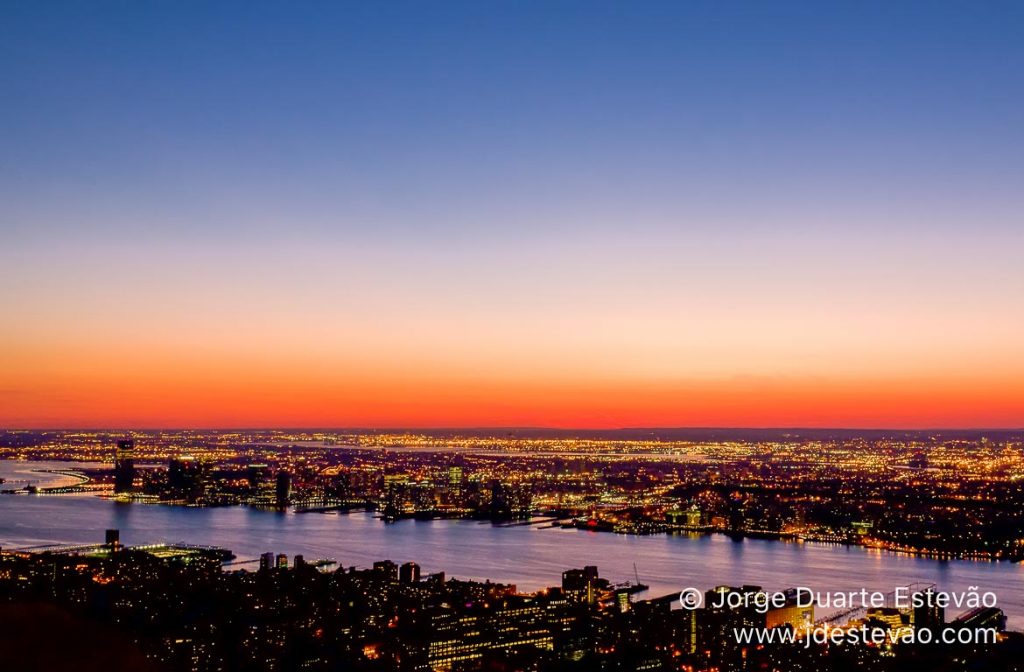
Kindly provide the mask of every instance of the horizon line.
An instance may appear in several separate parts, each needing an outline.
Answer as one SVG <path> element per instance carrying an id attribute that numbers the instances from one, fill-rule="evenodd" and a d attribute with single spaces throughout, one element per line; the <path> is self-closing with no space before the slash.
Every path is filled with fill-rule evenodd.
<path id="1" fill-rule="evenodd" d="M 1024 432 L 1024 427 L 949 426 L 945 427 L 811 426 L 636 426 L 610 427 L 566 427 L 533 425 L 515 426 L 511 425 L 393 426 L 372 427 L 368 426 L 175 426 L 39 427 L 2 427 L 0 432 L 90 431 L 97 432 L 138 431 L 319 431 L 350 432 L 405 432 L 414 431 L 429 432 L 452 431 L 527 431 L 582 432 L 659 431 L 764 431 L 815 432 L 828 431 L 863 432 Z"/>

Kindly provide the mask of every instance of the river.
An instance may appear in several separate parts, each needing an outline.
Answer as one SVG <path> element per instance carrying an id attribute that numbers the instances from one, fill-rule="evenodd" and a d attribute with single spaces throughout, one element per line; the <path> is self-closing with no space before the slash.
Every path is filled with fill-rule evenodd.
<path id="1" fill-rule="evenodd" d="M 143 504 L 120 504 L 88 495 L 4 495 L 0 497 L 0 547 L 10 548 L 59 543 L 99 543 L 106 528 L 120 528 L 122 541 L 128 545 L 160 541 L 178 541 L 229 548 L 242 560 L 253 559 L 263 552 L 302 554 L 308 559 L 332 558 L 347 566 L 369 566 L 374 560 L 416 561 L 426 573 L 444 571 L 451 577 L 514 583 L 523 591 L 559 584 L 562 570 L 589 564 L 598 565 L 601 575 L 616 582 L 634 579 L 634 563 L 641 581 L 652 587 L 639 598 L 675 593 L 690 585 L 702 589 L 722 584 L 756 584 L 773 591 L 801 585 L 820 591 L 886 591 L 916 582 L 936 583 L 941 590 L 960 592 L 972 586 L 995 593 L 1012 629 L 1024 629 L 1024 565 L 1015 563 L 929 559 L 848 546 L 749 539 L 737 541 L 725 536 L 630 536 L 570 529 L 543 529 L 533 526 L 502 527 L 474 521 L 402 521 L 387 525 L 368 513 L 293 514 L 234 507 L 205 509 Z M 68 469 L 69 463 L 0 462 L 0 478 L 25 479 L 27 473 L 41 485 L 54 485 L 58 475 L 36 473 L 37 469 Z M 958 610 L 950 609 L 947 618 L 956 617 Z"/>

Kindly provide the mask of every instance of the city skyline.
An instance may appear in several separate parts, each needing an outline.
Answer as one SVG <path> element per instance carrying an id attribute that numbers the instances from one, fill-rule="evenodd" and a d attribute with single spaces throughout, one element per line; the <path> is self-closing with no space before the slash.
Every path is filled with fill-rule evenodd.
<path id="1" fill-rule="evenodd" d="M 0 82 L 8 93 L 0 117 L 0 315 L 0 427 L 544 427 L 567 428 L 679 427 L 1012 428 L 1024 426 L 1024 269 L 1022 86 L 1024 7 L 1015 3 L 835 3 L 648 3 L 641 9 L 613 3 L 452 3 L 437 5 L 230 4 L 208 7 L 6 4 L 0 11 Z"/>

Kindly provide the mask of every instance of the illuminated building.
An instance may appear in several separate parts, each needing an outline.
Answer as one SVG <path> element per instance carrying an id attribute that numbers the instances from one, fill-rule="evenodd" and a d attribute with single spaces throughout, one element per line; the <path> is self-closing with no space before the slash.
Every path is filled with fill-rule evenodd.
<path id="1" fill-rule="evenodd" d="M 989 629 L 993 629 L 998 632 L 1002 632 L 1006 630 L 1006 617 L 1003 611 L 996 607 L 978 607 L 960 615 L 950 625 L 955 628 L 961 628 L 974 630 Z"/>
<path id="2" fill-rule="evenodd" d="M 568 600 L 572 602 L 592 605 L 596 603 L 597 597 L 596 585 L 598 580 L 598 568 L 594 566 L 587 566 L 582 569 L 571 569 L 562 573 L 562 590 Z"/>
<path id="3" fill-rule="evenodd" d="M 791 589 L 785 592 L 786 604 L 780 607 L 771 606 L 765 615 L 765 627 L 772 628 L 787 625 L 798 631 L 814 624 L 814 603 L 805 606 L 801 606 L 796 589 Z"/>

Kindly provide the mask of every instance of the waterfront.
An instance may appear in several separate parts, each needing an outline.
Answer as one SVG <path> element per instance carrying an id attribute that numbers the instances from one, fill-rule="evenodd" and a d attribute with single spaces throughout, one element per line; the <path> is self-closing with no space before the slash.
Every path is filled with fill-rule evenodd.
<path id="1" fill-rule="evenodd" d="M 0 490 L 7 489 L 20 489 L 30 484 L 42 488 L 52 488 L 73 486 L 87 480 L 84 476 L 78 474 L 78 470 L 102 468 L 110 465 L 97 462 L 51 461 L 9 460 L 0 460 L 0 479 L 4 479 L 0 486 Z"/>
<path id="2" fill-rule="evenodd" d="M 42 496 L 8 495 L 0 497 L 0 546 L 9 548 L 58 543 L 99 542 L 106 528 L 119 528 L 125 544 L 161 541 L 182 541 L 230 548 L 244 561 L 266 551 L 316 558 L 332 558 L 347 566 L 367 566 L 376 560 L 415 561 L 427 572 L 445 571 L 451 577 L 512 582 L 525 591 L 558 584 L 563 569 L 596 563 L 602 575 L 616 582 L 633 579 L 635 562 L 641 581 L 652 586 L 640 599 L 675 592 L 687 586 L 706 588 L 720 584 L 755 584 L 773 590 L 799 585 L 822 591 L 888 590 L 915 582 L 933 582 L 946 591 L 965 591 L 971 586 L 995 592 L 1013 630 L 1024 626 L 1024 565 L 999 562 L 934 560 L 846 546 L 747 539 L 737 542 L 724 535 L 693 537 L 660 535 L 632 536 L 530 526 L 501 526 L 465 520 L 404 521 L 386 525 L 371 514 L 285 514 L 242 507 L 198 508 L 137 504 L 120 504 L 92 496 Z M 4 463 L 0 476 L 11 478 L 12 470 L 52 468 L 45 463 Z"/>

